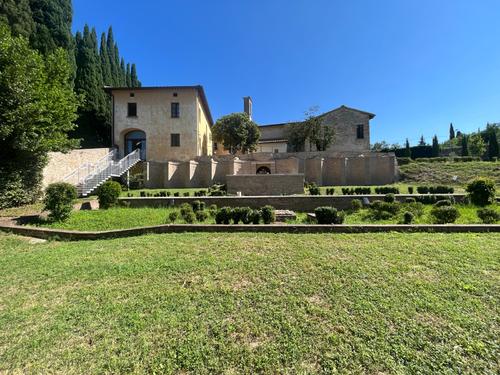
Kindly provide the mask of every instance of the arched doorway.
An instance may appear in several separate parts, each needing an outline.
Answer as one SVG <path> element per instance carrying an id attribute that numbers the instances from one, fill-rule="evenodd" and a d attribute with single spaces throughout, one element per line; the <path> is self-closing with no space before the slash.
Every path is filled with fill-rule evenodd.
<path id="1" fill-rule="evenodd" d="M 262 166 L 257 169 L 256 174 L 271 174 L 271 170 L 266 166 Z"/>
<path id="2" fill-rule="evenodd" d="M 146 136 L 145 132 L 139 130 L 135 130 L 130 132 L 125 135 L 125 155 L 126 155 L 137 149 L 140 149 L 140 158 L 145 161 L 146 157 Z"/>

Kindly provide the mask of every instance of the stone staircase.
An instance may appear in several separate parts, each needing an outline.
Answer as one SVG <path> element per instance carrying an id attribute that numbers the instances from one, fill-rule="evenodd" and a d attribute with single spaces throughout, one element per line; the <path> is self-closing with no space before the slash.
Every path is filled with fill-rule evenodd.
<path id="1" fill-rule="evenodd" d="M 122 159 L 116 160 L 116 150 L 111 151 L 111 152 L 94 164 L 87 163 L 82 165 L 64 178 L 64 181 L 75 185 L 79 196 L 84 197 L 89 195 L 104 182 L 113 177 L 119 177 L 128 171 L 132 167 L 140 161 L 140 150 L 138 149 L 123 157 Z"/>

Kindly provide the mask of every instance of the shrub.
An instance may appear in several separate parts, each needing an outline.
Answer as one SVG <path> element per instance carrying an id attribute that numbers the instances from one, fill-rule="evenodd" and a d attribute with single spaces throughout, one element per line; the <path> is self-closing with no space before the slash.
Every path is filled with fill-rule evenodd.
<path id="1" fill-rule="evenodd" d="M 477 210 L 477 215 L 481 220 L 484 224 L 493 224 L 499 221 L 500 219 L 500 213 L 493 209 L 489 208 L 482 208 Z"/>
<path id="2" fill-rule="evenodd" d="M 326 194 L 329 195 L 334 195 L 335 191 L 335 188 L 326 188 Z"/>
<path id="3" fill-rule="evenodd" d="M 205 202 L 204 202 L 197 200 L 191 203 L 192 208 L 194 212 L 201 211 L 203 211 L 205 208 Z"/>
<path id="4" fill-rule="evenodd" d="M 414 192 L 414 187 L 413 186 L 409 186 L 408 188 L 408 192 L 409 194 L 413 194 Z"/>
<path id="5" fill-rule="evenodd" d="M 429 188 L 426 186 L 418 186 L 417 188 L 417 192 L 420 194 L 428 194 L 429 192 Z"/>
<path id="6" fill-rule="evenodd" d="M 466 190 L 470 199 L 471 203 L 480 206 L 485 206 L 490 204 L 494 202 L 495 196 L 495 185 L 494 181 L 488 178 L 480 178 L 475 179 L 468 183 Z"/>
<path id="7" fill-rule="evenodd" d="M 208 190 L 208 195 L 211 196 L 222 196 L 226 195 L 227 191 L 226 185 L 217 184 L 213 184 Z"/>
<path id="8" fill-rule="evenodd" d="M 171 196 L 171 192 L 169 191 L 167 191 L 166 194 L 167 197 L 170 197 Z"/>
<path id="9" fill-rule="evenodd" d="M 173 195 L 175 197 L 179 197 L 180 193 L 179 195 L 179 192 L 174 192 Z"/>
<path id="10" fill-rule="evenodd" d="M 375 189 L 375 193 L 378 194 L 391 194 L 389 193 L 395 194 L 399 194 L 399 190 L 397 187 L 389 186 L 384 186 L 380 187 L 376 187 Z"/>
<path id="11" fill-rule="evenodd" d="M 249 224 L 252 220 L 252 216 L 253 210 L 249 207 L 240 207 L 238 208 L 239 214 L 239 218 L 242 222 L 244 224 Z"/>
<path id="12" fill-rule="evenodd" d="M 270 224 L 275 222 L 275 211 L 274 207 L 270 206 L 271 205 L 267 205 L 261 208 L 261 216 L 264 224 Z"/>
<path id="13" fill-rule="evenodd" d="M 184 213 L 186 214 L 182 216 L 185 222 L 189 224 L 193 224 L 196 219 L 196 216 L 194 212 L 191 209 L 191 211 Z"/>
<path id="14" fill-rule="evenodd" d="M 71 212 L 73 204 L 77 196 L 77 192 L 75 186 L 68 183 L 61 182 L 59 183 L 53 183 L 48 186 L 45 191 L 44 204 L 44 209 L 49 211 L 49 218 L 58 221 L 62 221 L 68 218 Z"/>
<path id="15" fill-rule="evenodd" d="M 188 203 L 183 203 L 180 207 L 180 215 L 183 217 L 190 212 L 194 212 L 192 206 Z"/>
<path id="16" fill-rule="evenodd" d="M 140 197 L 146 197 L 146 192 L 142 191 L 140 191 Z"/>
<path id="17" fill-rule="evenodd" d="M 352 200 L 351 201 L 351 208 L 353 212 L 355 212 L 359 211 L 362 207 L 362 201 L 359 199 L 354 199 Z"/>
<path id="18" fill-rule="evenodd" d="M 209 206 L 209 210 L 217 210 L 217 205 L 215 204 L 213 204 Z"/>
<path id="19" fill-rule="evenodd" d="M 311 183 L 308 188 L 309 194 L 312 195 L 321 195 L 320 189 L 315 183 Z"/>
<path id="20" fill-rule="evenodd" d="M 190 196 L 190 192 L 184 192 L 183 195 L 185 197 L 189 197 Z"/>
<path id="21" fill-rule="evenodd" d="M 460 216 L 459 212 L 456 207 L 452 206 L 442 206 L 440 207 L 433 207 L 431 211 L 431 214 L 434 218 L 434 222 L 438 224 L 442 224 L 451 223 L 455 222 L 458 217 Z"/>
<path id="22" fill-rule="evenodd" d="M 416 199 L 412 197 L 409 197 L 405 199 L 405 203 L 415 203 L 416 201 Z"/>
<path id="23" fill-rule="evenodd" d="M 322 207 L 317 207 L 315 210 L 316 219 L 318 224 L 340 224 L 344 221 L 344 217 L 345 217 L 343 212 L 338 212 L 336 208 L 328 206 L 324 206 Z"/>
<path id="24" fill-rule="evenodd" d="M 102 209 L 106 209 L 116 205 L 119 197 L 122 191 L 121 186 L 118 182 L 114 181 L 106 181 L 99 187 L 97 191 L 99 206 Z"/>
<path id="25" fill-rule="evenodd" d="M 395 201 L 395 195 L 393 193 L 389 193 L 384 196 L 384 201 L 390 203 L 394 203 Z"/>
<path id="26" fill-rule="evenodd" d="M 412 214 L 416 217 L 421 217 L 424 213 L 424 206 L 422 203 L 418 202 L 414 202 L 407 204 L 406 207 L 405 207 L 407 211 L 412 212 Z"/>
<path id="27" fill-rule="evenodd" d="M 196 220 L 199 222 L 203 222 L 208 218 L 208 214 L 207 212 L 203 210 L 200 210 L 195 212 Z"/>
<path id="28" fill-rule="evenodd" d="M 404 224 L 411 224 L 413 222 L 414 218 L 414 214 L 412 212 L 406 211 L 403 216 L 403 220 Z"/>
<path id="29" fill-rule="evenodd" d="M 170 212 L 168 216 L 168 220 L 170 223 L 174 223 L 178 218 L 179 214 L 177 211 L 173 211 L 171 212 Z"/>
<path id="30" fill-rule="evenodd" d="M 354 188 L 354 194 L 359 195 L 366 195 L 371 194 L 371 188 L 369 187 L 358 187 Z"/>
<path id="31" fill-rule="evenodd" d="M 229 207 L 223 207 L 216 211 L 215 220 L 217 224 L 230 224 L 230 221 L 232 217 L 232 209 Z"/>
<path id="32" fill-rule="evenodd" d="M 388 202 L 377 200 L 370 204 L 370 215 L 376 220 L 386 220 L 396 215 L 400 211 L 400 206 L 398 202 Z"/>
<path id="33" fill-rule="evenodd" d="M 446 199 L 441 199 L 443 200 L 438 200 L 434 205 L 435 207 L 452 206 L 452 202 L 450 200 Z"/>
<path id="34" fill-rule="evenodd" d="M 260 223 L 261 215 L 261 211 L 256 209 L 252 211 L 251 220 L 252 224 L 258 224 Z"/>

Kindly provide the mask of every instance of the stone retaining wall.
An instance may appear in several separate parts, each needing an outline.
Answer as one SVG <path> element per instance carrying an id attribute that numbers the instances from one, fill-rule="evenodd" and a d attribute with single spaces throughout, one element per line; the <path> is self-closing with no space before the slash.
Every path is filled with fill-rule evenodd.
<path id="1" fill-rule="evenodd" d="M 323 195 L 319 196 L 294 195 L 290 196 L 244 196 L 240 197 L 236 196 L 208 197 L 138 197 L 120 198 L 120 202 L 130 207 L 159 207 L 178 206 L 184 203 L 190 203 L 196 200 L 204 201 L 207 206 L 214 204 L 218 207 L 228 206 L 229 207 L 244 207 L 259 208 L 266 205 L 270 205 L 277 209 L 286 209 L 303 212 L 311 212 L 316 208 L 322 206 L 332 206 L 338 209 L 347 209 L 351 207 L 351 201 L 354 199 L 361 199 L 365 197 L 370 201 L 379 200 L 383 200 L 383 195 L 341 195 L 333 196 Z M 465 199 L 465 194 L 451 194 L 442 196 L 444 197 L 453 196 L 457 203 L 461 203 Z M 398 201 L 403 202 L 409 197 L 416 197 L 420 195 L 399 194 L 395 196 Z"/>
<path id="2" fill-rule="evenodd" d="M 304 189 L 304 174 L 253 174 L 251 175 L 230 175 L 226 176 L 227 190 L 229 194 L 235 194 L 240 191 L 245 196 L 268 195 L 276 195 L 285 194 L 287 195 L 303 193 Z"/>
<path id="3" fill-rule="evenodd" d="M 284 224 L 264 225 L 223 225 L 183 224 L 170 224 L 147 227 L 95 232 L 85 232 L 32 227 L 0 223 L 0 230 L 24 236 L 37 238 L 76 241 L 81 240 L 98 240 L 136 236 L 148 234 L 199 232 L 218 232 L 227 233 L 236 232 L 289 233 L 293 234 L 324 233 L 365 233 L 388 232 L 408 232 L 455 233 L 472 232 L 476 233 L 495 232 L 500 232 L 500 225 L 401 225 L 397 224 L 391 225 L 320 225 L 314 224 L 288 225 Z"/>

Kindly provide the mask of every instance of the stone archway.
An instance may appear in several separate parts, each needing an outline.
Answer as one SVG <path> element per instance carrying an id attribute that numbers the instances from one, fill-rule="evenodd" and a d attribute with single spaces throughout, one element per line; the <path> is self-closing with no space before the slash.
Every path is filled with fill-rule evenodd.
<path id="1" fill-rule="evenodd" d="M 260 166 L 258 169 L 257 167 L 256 174 L 271 174 L 271 171 L 269 167 L 265 166 Z"/>
<path id="2" fill-rule="evenodd" d="M 140 149 L 140 157 L 142 160 L 146 160 L 146 135 L 144 131 L 138 130 L 133 130 L 125 134 L 124 141 L 124 145 L 125 155 L 126 155 L 137 149 Z"/>

